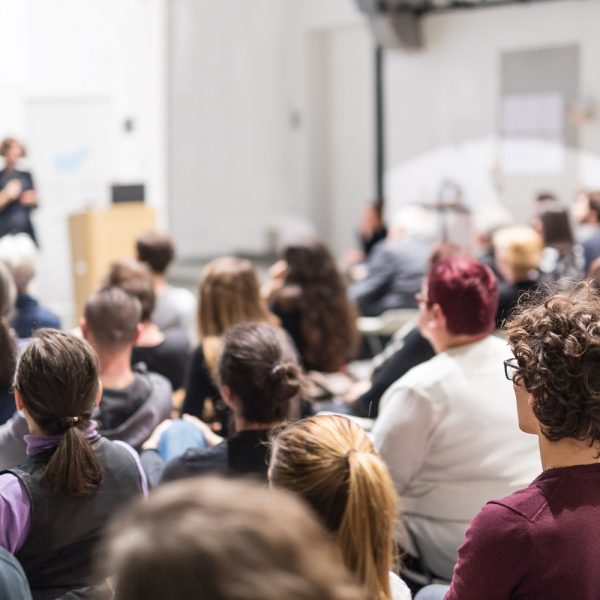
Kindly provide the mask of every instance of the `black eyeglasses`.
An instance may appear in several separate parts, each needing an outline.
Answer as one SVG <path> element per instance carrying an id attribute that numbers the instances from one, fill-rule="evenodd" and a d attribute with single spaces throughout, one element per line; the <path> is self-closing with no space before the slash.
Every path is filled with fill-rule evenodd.
<path id="1" fill-rule="evenodd" d="M 503 360 L 505 377 L 510 381 L 513 382 L 515 377 L 520 371 L 518 364 L 517 358 L 513 357 L 504 361 Z"/>

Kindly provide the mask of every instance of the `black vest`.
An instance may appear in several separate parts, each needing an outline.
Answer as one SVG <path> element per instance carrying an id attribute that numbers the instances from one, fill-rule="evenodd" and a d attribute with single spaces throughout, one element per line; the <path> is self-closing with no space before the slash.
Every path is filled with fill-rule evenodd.
<path id="1" fill-rule="evenodd" d="M 140 474 L 135 460 L 126 448 L 98 436 L 91 443 L 103 468 L 103 481 L 94 493 L 78 496 L 73 496 L 54 491 L 43 483 L 44 470 L 54 450 L 35 455 L 19 467 L 5 471 L 17 476 L 27 491 L 31 507 L 30 529 L 25 543 L 16 554 L 27 575 L 34 599 L 51 599 L 58 598 L 71 590 L 79 590 L 83 595 L 76 597 L 92 597 L 93 588 L 104 583 L 94 578 L 93 567 L 95 547 L 108 520 L 134 497 L 142 493 Z"/>

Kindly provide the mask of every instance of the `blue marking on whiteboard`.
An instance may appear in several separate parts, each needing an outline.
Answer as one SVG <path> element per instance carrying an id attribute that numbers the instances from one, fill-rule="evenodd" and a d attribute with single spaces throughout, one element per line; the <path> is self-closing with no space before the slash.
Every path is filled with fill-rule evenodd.
<path id="1" fill-rule="evenodd" d="M 57 155 L 54 160 L 57 171 L 64 173 L 72 173 L 80 170 L 90 155 L 90 150 L 87 148 L 83 148 L 67 153 Z"/>

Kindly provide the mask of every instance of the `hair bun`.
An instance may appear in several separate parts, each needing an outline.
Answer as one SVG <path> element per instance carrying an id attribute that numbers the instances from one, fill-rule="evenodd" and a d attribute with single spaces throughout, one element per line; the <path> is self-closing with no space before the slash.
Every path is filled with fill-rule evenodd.
<path id="1" fill-rule="evenodd" d="M 281 382 L 285 380 L 288 376 L 288 370 L 285 365 L 280 363 L 272 368 L 270 375 L 271 380 L 275 382 Z"/>

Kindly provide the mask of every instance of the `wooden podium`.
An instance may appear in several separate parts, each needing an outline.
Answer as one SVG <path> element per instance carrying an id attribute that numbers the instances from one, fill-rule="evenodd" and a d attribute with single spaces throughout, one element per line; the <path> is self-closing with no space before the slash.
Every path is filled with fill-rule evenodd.
<path id="1" fill-rule="evenodd" d="M 135 257 L 135 241 L 140 234 L 155 229 L 155 213 L 153 209 L 139 202 L 118 203 L 106 209 L 90 209 L 81 213 L 72 214 L 69 218 L 69 228 L 75 298 L 75 316 L 77 320 L 83 313 L 85 303 L 90 294 L 97 290 L 111 263 L 121 259 Z"/>

